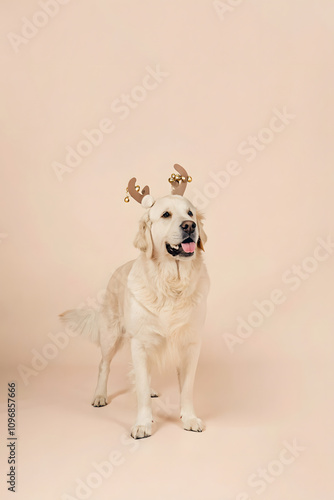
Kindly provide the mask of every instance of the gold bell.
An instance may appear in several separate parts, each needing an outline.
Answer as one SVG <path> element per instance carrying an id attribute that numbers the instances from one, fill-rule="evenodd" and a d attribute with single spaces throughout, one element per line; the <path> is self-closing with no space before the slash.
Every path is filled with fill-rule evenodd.
<path id="1" fill-rule="evenodd" d="M 124 202 L 128 203 L 130 200 L 129 196 L 127 196 L 124 198 Z"/>
<path id="2" fill-rule="evenodd" d="M 192 178 L 193 177 L 189 176 L 188 175 L 187 182 L 192 182 Z"/>
<path id="3" fill-rule="evenodd" d="M 140 187 L 138 184 L 136 187 L 135 185 L 135 189 L 138 193 L 140 191 Z"/>

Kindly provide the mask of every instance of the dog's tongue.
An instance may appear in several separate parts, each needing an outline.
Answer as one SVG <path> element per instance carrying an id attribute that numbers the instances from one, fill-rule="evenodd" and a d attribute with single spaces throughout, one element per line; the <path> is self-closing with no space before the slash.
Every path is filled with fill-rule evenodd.
<path id="1" fill-rule="evenodd" d="M 195 250 L 196 244 L 195 242 L 192 242 L 188 243 L 181 243 L 183 251 L 186 253 L 193 253 Z"/>

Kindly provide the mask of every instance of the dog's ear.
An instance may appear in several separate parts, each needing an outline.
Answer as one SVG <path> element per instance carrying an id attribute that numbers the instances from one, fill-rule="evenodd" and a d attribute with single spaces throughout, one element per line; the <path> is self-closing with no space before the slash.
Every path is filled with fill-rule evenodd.
<path id="1" fill-rule="evenodd" d="M 197 211 L 196 218 L 197 218 L 198 232 L 199 235 L 197 243 L 198 248 L 200 248 L 203 252 L 204 250 L 204 245 L 207 241 L 207 236 L 204 230 L 203 225 L 204 216 L 201 212 Z"/>
<path id="2" fill-rule="evenodd" d="M 137 234 L 134 240 L 134 246 L 141 251 L 145 252 L 148 258 L 152 258 L 153 254 L 153 243 L 151 234 L 150 223 L 148 212 L 139 220 L 139 229 Z"/>

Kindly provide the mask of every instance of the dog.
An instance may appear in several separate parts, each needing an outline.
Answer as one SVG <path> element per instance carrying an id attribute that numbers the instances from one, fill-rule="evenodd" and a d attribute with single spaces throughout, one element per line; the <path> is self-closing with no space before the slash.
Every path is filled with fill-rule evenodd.
<path id="1" fill-rule="evenodd" d="M 62 320 L 80 333 L 87 335 L 101 346 L 102 358 L 99 368 L 98 380 L 92 406 L 99 407 L 107 404 L 107 382 L 111 360 L 126 338 L 130 341 L 137 400 L 137 418 L 131 430 L 131 436 L 135 439 L 152 436 L 152 424 L 151 397 L 156 396 L 150 388 L 150 368 L 157 363 L 162 365 L 165 359 L 171 359 L 177 369 L 180 391 L 180 416 L 185 430 L 199 432 L 205 429 L 204 423 L 196 415 L 193 404 L 193 386 L 201 345 L 201 335 L 206 313 L 206 300 L 209 288 L 209 279 L 202 255 L 207 238 L 203 225 L 203 216 L 183 195 L 187 181 L 191 180 L 181 165 L 175 165 L 178 175 L 173 174 L 169 180 L 172 185 L 172 194 L 154 200 L 147 185 L 140 194 L 140 188 L 135 186 L 136 178 L 131 179 L 128 186 L 129 194 L 146 209 L 139 223 L 139 229 L 134 241 L 134 246 L 141 251 L 136 260 L 131 261 L 118 268 L 110 279 L 103 304 L 100 311 L 80 309 L 67 311 L 60 315 Z"/>

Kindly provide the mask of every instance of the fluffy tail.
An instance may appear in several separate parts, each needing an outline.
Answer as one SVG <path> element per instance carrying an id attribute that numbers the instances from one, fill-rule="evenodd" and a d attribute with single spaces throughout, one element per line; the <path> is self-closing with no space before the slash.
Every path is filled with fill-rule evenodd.
<path id="1" fill-rule="evenodd" d="M 66 311 L 60 315 L 61 321 L 66 325 L 74 332 L 78 335 L 81 335 L 85 337 L 90 339 L 93 343 L 99 344 L 99 312 L 93 309 L 85 308 L 78 309 L 74 309 Z"/>

